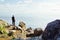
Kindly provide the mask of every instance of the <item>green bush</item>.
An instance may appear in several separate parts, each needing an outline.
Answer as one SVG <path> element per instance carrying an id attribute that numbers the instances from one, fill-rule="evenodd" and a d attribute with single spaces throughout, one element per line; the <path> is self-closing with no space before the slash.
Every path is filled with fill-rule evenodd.
<path id="1" fill-rule="evenodd" d="M 5 29 L 5 25 L 0 24 L 0 32 L 4 33 L 2 34 L 7 34 L 6 30 Z"/>

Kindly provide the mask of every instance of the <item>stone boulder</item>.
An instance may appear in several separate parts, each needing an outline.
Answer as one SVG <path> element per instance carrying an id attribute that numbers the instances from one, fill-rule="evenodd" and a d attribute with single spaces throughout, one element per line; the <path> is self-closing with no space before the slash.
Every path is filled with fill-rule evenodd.
<path id="1" fill-rule="evenodd" d="M 43 32 L 44 31 L 40 28 L 36 28 L 34 31 L 34 36 L 40 36 Z"/>
<path id="2" fill-rule="evenodd" d="M 59 36 L 60 34 L 60 20 L 56 20 L 54 21 L 53 21 L 47 24 L 47 25 L 42 35 L 42 39 L 45 40 L 57 40 L 57 38 L 60 38 Z"/>
<path id="3" fill-rule="evenodd" d="M 22 21 L 20 22 L 19 23 L 19 28 L 20 26 L 22 30 L 21 37 L 22 38 L 24 38 L 25 40 L 26 36 L 26 24 Z"/>

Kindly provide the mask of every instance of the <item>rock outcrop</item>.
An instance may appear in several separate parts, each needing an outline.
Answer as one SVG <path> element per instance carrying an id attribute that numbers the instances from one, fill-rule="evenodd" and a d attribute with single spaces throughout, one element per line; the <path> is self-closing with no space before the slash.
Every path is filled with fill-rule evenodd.
<path id="1" fill-rule="evenodd" d="M 27 29 L 26 30 L 26 37 L 33 37 L 34 33 L 34 31 L 31 27 Z"/>
<path id="2" fill-rule="evenodd" d="M 27 35 L 25 36 L 30 37 L 35 37 L 40 36 L 43 32 L 43 31 L 41 28 L 37 28 L 33 30 L 31 30 L 31 27 L 28 31 L 27 29 Z"/>
<path id="3" fill-rule="evenodd" d="M 42 35 L 42 39 L 45 40 L 58 40 L 56 39 L 60 38 L 59 34 L 60 36 L 60 20 L 56 20 L 54 21 L 53 21 L 47 24 L 47 26 L 44 31 Z"/>
<path id="4" fill-rule="evenodd" d="M 22 29 L 21 38 L 25 39 L 26 37 L 26 24 L 23 22 L 19 22 L 19 25 L 21 28 Z"/>
<path id="5" fill-rule="evenodd" d="M 44 31 L 40 28 L 36 28 L 34 31 L 34 35 L 36 36 L 40 36 L 43 32 Z"/>

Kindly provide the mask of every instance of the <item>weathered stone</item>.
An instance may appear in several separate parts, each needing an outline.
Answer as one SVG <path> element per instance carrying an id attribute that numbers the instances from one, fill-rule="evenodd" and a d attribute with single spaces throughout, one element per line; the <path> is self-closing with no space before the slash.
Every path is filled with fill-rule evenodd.
<path id="1" fill-rule="evenodd" d="M 37 28 L 34 30 L 30 30 L 32 29 L 27 30 L 27 32 L 26 36 L 29 37 L 36 37 L 41 35 L 43 31 L 41 28 Z"/>
<path id="2" fill-rule="evenodd" d="M 26 30 L 27 34 L 31 34 L 35 32 L 34 31 L 31 27 L 27 29 Z"/>
<path id="3" fill-rule="evenodd" d="M 9 25 L 8 24 L 7 29 L 12 30 L 18 29 L 17 28 L 17 27 L 13 25 Z"/>
<path id="4" fill-rule="evenodd" d="M 26 24 L 23 22 L 19 22 L 19 25 L 21 28 L 22 29 L 21 38 L 26 38 Z"/>
<path id="5" fill-rule="evenodd" d="M 56 40 L 58 35 L 60 34 L 60 20 L 57 20 L 53 21 L 49 23 L 48 24 L 44 31 L 42 35 L 42 39 L 45 40 Z"/>
<path id="6" fill-rule="evenodd" d="M 34 35 L 36 36 L 40 36 L 43 32 L 44 31 L 40 28 L 36 28 L 34 31 Z"/>
<path id="7" fill-rule="evenodd" d="M 16 38 L 21 38 L 21 31 L 19 30 L 15 30 L 15 32 L 13 32 L 13 36 Z"/>
<path id="8" fill-rule="evenodd" d="M 29 37 L 33 37 L 34 33 L 34 29 L 33 31 L 31 27 L 27 29 L 26 30 L 26 36 Z"/>

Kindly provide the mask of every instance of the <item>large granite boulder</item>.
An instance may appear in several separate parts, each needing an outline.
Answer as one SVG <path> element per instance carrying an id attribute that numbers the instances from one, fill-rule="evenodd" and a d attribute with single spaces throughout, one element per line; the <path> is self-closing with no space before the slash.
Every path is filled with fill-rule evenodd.
<path id="1" fill-rule="evenodd" d="M 42 39 L 45 40 L 56 40 L 60 38 L 59 34 L 60 36 L 60 20 L 56 20 L 54 21 L 53 21 L 47 24 L 47 25 L 42 35 Z"/>

